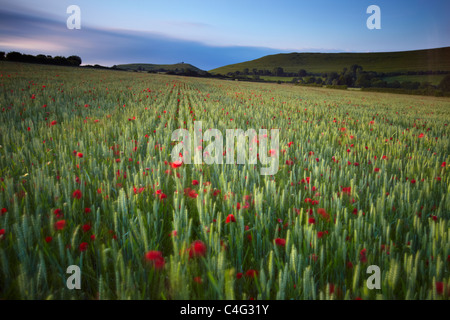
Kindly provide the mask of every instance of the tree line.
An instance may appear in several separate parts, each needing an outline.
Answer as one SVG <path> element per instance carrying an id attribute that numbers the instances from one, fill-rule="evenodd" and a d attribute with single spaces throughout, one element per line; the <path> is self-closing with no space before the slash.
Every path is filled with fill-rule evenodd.
<path id="1" fill-rule="evenodd" d="M 53 57 L 49 55 L 39 54 L 35 56 L 33 55 L 20 53 L 20 52 L 13 51 L 6 54 L 4 52 L 0 52 L 0 60 L 4 60 L 8 61 L 19 62 L 33 63 L 66 66 L 80 66 L 82 62 L 81 57 L 74 55 L 68 57 L 58 56 Z"/>
<path id="2" fill-rule="evenodd" d="M 412 91 L 431 92 L 438 90 L 444 92 L 450 92 L 450 75 L 448 71 L 422 71 L 394 72 L 384 73 L 386 72 L 364 71 L 362 66 L 355 64 L 347 68 L 346 66 L 341 72 L 310 73 L 301 68 L 298 72 L 285 72 L 282 67 L 275 67 L 272 71 L 252 69 L 251 71 L 247 68 L 242 71 L 231 72 L 227 74 L 230 77 L 245 80 L 261 81 L 260 76 L 292 77 L 292 82 L 298 84 L 336 87 L 346 88 L 350 87 L 359 88 L 397 89 Z M 388 77 L 400 76 L 423 75 L 434 75 L 438 74 L 448 74 L 437 87 L 426 81 L 422 82 L 414 81 L 400 81 L 396 80 L 387 82 L 389 81 L 383 80 Z"/>

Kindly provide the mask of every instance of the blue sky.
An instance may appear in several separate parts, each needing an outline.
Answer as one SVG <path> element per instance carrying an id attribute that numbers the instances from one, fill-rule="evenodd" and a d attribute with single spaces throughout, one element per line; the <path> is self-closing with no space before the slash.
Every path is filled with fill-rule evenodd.
<path id="1" fill-rule="evenodd" d="M 85 64 L 99 64 L 111 66 L 115 64 L 139 62 L 156 63 L 175 63 L 183 61 L 207 70 L 224 65 L 258 58 L 265 55 L 283 52 L 371 52 L 412 50 L 450 46 L 450 23 L 448 17 L 450 10 L 450 0 L 339 0 L 281 0 L 277 1 L 229 0 L 194 0 L 186 1 L 176 0 L 154 1 L 132 0 L 128 1 L 60 0 L 56 1 L 18 0 L 8 2 L 0 0 L 0 50 L 8 52 L 13 50 L 34 54 L 67 55 L 78 54 Z M 74 4 L 81 8 L 81 30 L 70 30 L 66 28 L 67 7 Z M 373 4 L 381 8 L 381 30 L 370 30 L 366 27 L 367 7 Z"/>

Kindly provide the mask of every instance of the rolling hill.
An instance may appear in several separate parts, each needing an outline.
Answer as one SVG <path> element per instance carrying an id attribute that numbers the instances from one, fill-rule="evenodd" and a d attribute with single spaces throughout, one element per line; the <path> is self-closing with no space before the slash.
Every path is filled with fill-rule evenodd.
<path id="1" fill-rule="evenodd" d="M 200 73 L 204 71 L 190 64 L 185 63 L 169 64 L 155 64 L 137 63 L 132 64 L 123 64 L 115 66 L 119 69 L 134 71 L 134 70 L 141 71 L 156 71 L 169 72 L 167 71 L 179 72 L 193 71 Z"/>
<path id="2" fill-rule="evenodd" d="M 263 70 L 272 70 L 277 67 L 283 68 L 284 72 L 298 72 L 301 68 L 310 73 L 341 72 L 345 67 L 349 67 L 354 64 L 362 66 L 364 71 L 387 72 L 398 72 L 405 73 L 410 71 L 414 72 L 421 71 L 450 71 L 450 47 L 443 48 L 398 52 L 368 53 L 294 53 L 270 55 L 254 60 L 225 66 L 208 71 L 213 74 L 221 74 L 225 75 L 230 72 L 234 72 L 238 71 L 243 72 L 247 67 L 251 73 L 252 69 Z"/>

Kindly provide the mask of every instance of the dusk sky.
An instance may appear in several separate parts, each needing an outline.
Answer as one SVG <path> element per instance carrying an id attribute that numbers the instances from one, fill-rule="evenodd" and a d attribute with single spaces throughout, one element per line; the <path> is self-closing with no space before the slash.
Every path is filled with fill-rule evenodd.
<path id="1" fill-rule="evenodd" d="M 16 0 L 12 1 L 0 1 L 0 51 L 17 51 L 31 54 L 68 55 L 79 55 L 85 64 L 99 64 L 108 66 L 124 63 L 159 63 L 169 64 L 184 61 L 206 70 L 229 64 L 255 59 L 268 54 L 295 52 L 372 52 L 414 50 L 450 46 L 450 1 L 446 0 L 341 0 L 294 0 L 284 1 L 214 0 L 128 1 L 60 0 L 56 1 Z M 378 5 L 381 10 L 381 30 L 369 30 L 365 24 L 369 16 L 366 12 L 368 5 Z M 69 30 L 65 23 L 70 15 L 66 11 L 69 5 L 78 5 L 81 10 L 81 29 Z"/>

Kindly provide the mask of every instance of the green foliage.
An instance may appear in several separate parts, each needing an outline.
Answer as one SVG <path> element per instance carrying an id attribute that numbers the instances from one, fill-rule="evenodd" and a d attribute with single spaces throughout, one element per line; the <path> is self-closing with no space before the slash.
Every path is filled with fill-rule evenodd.
<path id="1" fill-rule="evenodd" d="M 135 71 L 133 70 L 142 71 L 168 72 L 172 71 L 180 74 L 183 69 L 185 73 L 187 71 L 204 72 L 202 70 L 190 64 L 185 63 L 169 64 L 171 65 L 161 64 L 146 64 L 140 63 L 142 64 L 126 64 L 116 65 L 116 68 L 126 70 Z"/>
<path id="2" fill-rule="evenodd" d="M 62 56 L 57 56 L 53 58 L 50 56 L 46 56 L 42 54 L 35 56 L 27 54 L 23 54 L 18 52 L 13 51 L 6 54 L 6 60 L 16 62 L 24 62 L 31 63 L 48 64 L 66 66 L 80 66 L 82 61 L 80 57 L 74 55 L 66 58 Z M 4 60 L 3 59 L 0 54 L 0 60 Z"/>
<path id="3" fill-rule="evenodd" d="M 450 75 L 447 75 L 440 83 L 438 87 L 440 87 L 438 88 L 444 92 L 450 92 Z"/>

